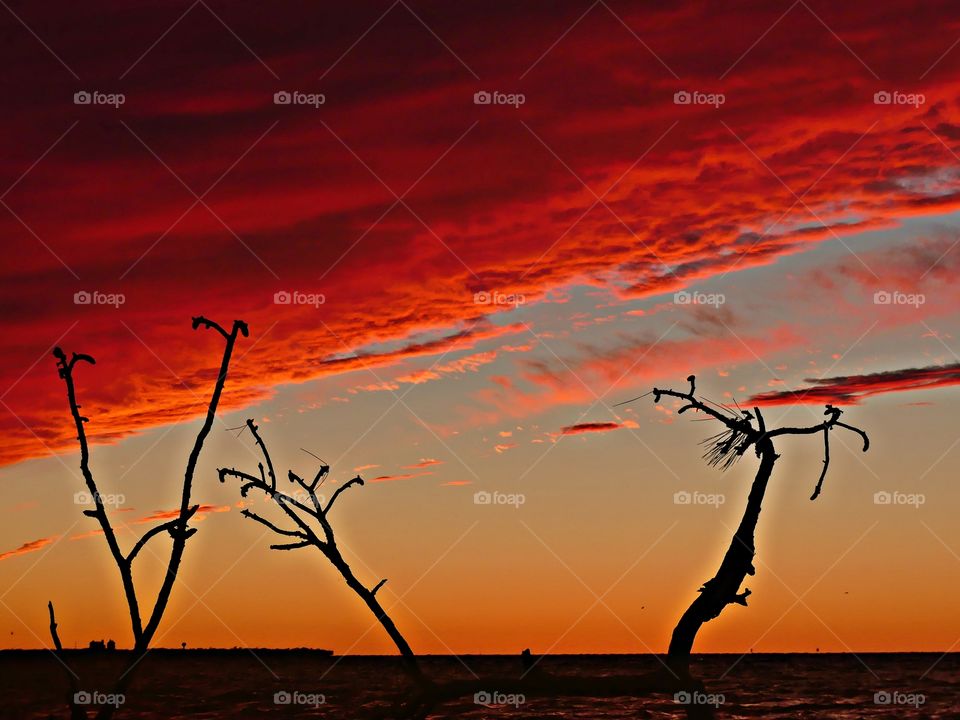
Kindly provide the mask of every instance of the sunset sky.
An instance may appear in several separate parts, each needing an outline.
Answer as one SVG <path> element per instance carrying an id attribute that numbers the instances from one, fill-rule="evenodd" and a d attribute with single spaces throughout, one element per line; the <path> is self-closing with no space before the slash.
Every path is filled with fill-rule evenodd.
<path id="1" fill-rule="evenodd" d="M 419 653 L 664 652 L 678 616 L 717 567 L 742 510 L 757 461 L 750 455 L 725 474 L 704 464 L 698 442 L 717 430 L 649 397 L 614 408 L 656 386 L 684 388 L 692 372 L 703 395 L 719 403 L 762 404 L 768 425 L 820 423 L 825 402 L 840 405 L 873 442 L 863 454 L 855 437 L 833 433 L 831 470 L 820 499 L 808 501 L 823 461 L 819 436 L 785 439 L 760 521 L 750 607 L 731 606 L 697 638 L 700 652 L 950 650 L 960 645 L 960 548 L 957 408 L 960 362 L 960 7 L 950 2 L 473 2 L 185 2 L 0 3 L 4 133 L 0 137 L 0 237 L 3 243 L 0 397 L 0 647 L 48 647 L 46 602 L 54 600 L 65 647 L 105 637 L 132 644 L 117 568 L 75 494 L 83 490 L 75 433 L 51 351 L 55 344 L 98 359 L 75 373 L 101 491 L 119 496 L 111 513 L 125 547 L 179 503 L 180 482 L 222 352 L 220 337 L 190 328 L 191 315 L 249 323 L 251 337 L 239 339 L 219 415 L 198 467 L 194 499 L 203 505 L 156 646 L 326 647 L 345 654 L 394 652 L 372 616 L 315 549 L 272 553 L 270 533 L 240 516 L 238 488 L 217 482 L 216 467 L 257 468 L 251 436 L 227 430 L 255 417 L 280 469 L 313 476 L 320 456 L 333 467 L 327 493 L 359 472 L 369 482 L 341 496 L 331 516 L 349 563 L 367 584 L 390 578 L 380 596 Z M 168 552 L 159 539 L 137 561 L 146 604 Z M 477 505 L 477 492 L 520 494 L 522 505 Z M 675 503 L 678 491 L 723 496 L 720 506 Z M 877 503 L 876 493 L 896 493 L 917 502 Z"/>

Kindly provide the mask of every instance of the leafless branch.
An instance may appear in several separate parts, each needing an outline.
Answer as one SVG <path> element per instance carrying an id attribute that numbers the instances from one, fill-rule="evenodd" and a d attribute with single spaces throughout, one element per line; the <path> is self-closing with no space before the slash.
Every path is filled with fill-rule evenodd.
<path id="1" fill-rule="evenodd" d="M 365 481 L 358 475 L 345 483 L 334 492 L 324 509 L 323 514 L 325 515 L 329 512 L 338 496 L 352 486 L 355 485 L 363 486 Z"/>
<path id="2" fill-rule="evenodd" d="M 203 446 L 212 426 L 223 390 L 236 340 L 241 335 L 247 338 L 249 331 L 246 322 L 235 320 L 229 333 L 215 322 L 200 316 L 192 320 L 193 329 L 203 327 L 217 331 L 226 341 L 218 373 L 207 408 L 206 417 L 197 435 L 187 460 L 182 487 L 180 508 L 176 517 L 147 530 L 136 542 L 128 554 L 122 552 L 89 464 L 90 456 L 89 444 L 84 425 L 90 420 L 80 413 L 73 372 L 79 362 L 95 365 L 94 357 L 76 352 L 68 359 L 66 353 L 59 347 L 54 348 L 53 354 L 57 362 L 58 375 L 65 383 L 70 412 L 75 426 L 80 447 L 80 469 L 94 505 L 93 509 L 84 510 L 83 514 L 97 520 L 120 575 L 131 622 L 134 651 L 140 655 L 147 650 L 163 616 L 176 577 L 187 540 L 197 531 L 187 525 L 199 508 L 190 502 L 195 469 Z M 151 539 L 165 532 L 172 537 L 172 545 L 166 569 L 147 622 L 143 624 L 138 597 L 132 573 L 132 562 Z M 118 679 L 114 690 L 121 693 L 130 681 L 136 661 Z M 114 710 L 104 707 L 97 716 L 102 719 L 109 718 Z M 51 630 L 55 632 L 52 603 L 50 604 Z"/>
<path id="3" fill-rule="evenodd" d="M 48 608 L 50 623 L 49 627 L 52 639 L 55 647 L 58 652 L 62 652 L 63 648 L 58 632 L 58 625 L 55 618 L 55 613 L 52 601 L 48 601 Z"/>
<path id="4" fill-rule="evenodd" d="M 168 532 L 173 539 L 179 533 L 186 532 L 188 537 L 194 533 L 195 529 L 184 529 L 183 523 L 191 518 L 199 510 L 199 505 L 194 505 L 189 510 L 185 518 L 177 517 L 154 527 L 147 531 L 137 542 L 126 558 L 126 561 L 129 565 L 150 539 L 164 532 Z"/>
<path id="5" fill-rule="evenodd" d="M 723 412 L 695 397 L 695 378 L 692 374 L 688 379 L 691 388 L 686 392 L 653 388 L 654 399 L 658 404 L 663 396 L 675 397 L 686 403 L 678 410 L 680 414 L 693 409 L 721 422 L 725 429 L 703 441 L 707 448 L 704 457 L 710 465 L 726 469 L 743 456 L 748 448 L 754 447 L 760 463 L 752 483 L 745 510 L 716 575 L 701 586 L 698 596 L 678 621 L 672 636 L 668 656 L 669 665 L 681 673 L 688 673 L 690 655 L 695 638 L 703 624 L 719 616 L 728 604 L 747 605 L 750 589 L 739 589 L 746 577 L 754 575 L 755 532 L 768 482 L 778 457 L 773 443 L 774 437 L 823 433 L 824 447 L 823 466 L 811 500 L 820 495 L 830 462 L 829 433 L 837 426 L 854 432 L 862 438 L 864 452 L 869 448 L 869 440 L 865 431 L 839 421 L 843 411 L 829 404 L 824 409 L 825 420 L 812 426 L 769 428 L 758 406 L 751 412 L 740 409 L 740 416 L 725 414 L 730 409 L 720 406 Z"/>
<path id="6" fill-rule="evenodd" d="M 272 544 L 269 546 L 271 549 L 283 551 L 292 550 L 301 548 L 310 547 L 313 543 L 309 540 L 302 540 L 304 541 L 282 544 Z"/>
<path id="7" fill-rule="evenodd" d="M 241 492 L 245 497 L 252 488 L 264 493 L 299 527 L 299 531 L 285 530 L 268 520 L 246 510 L 243 515 L 260 523 L 282 536 L 297 538 L 297 541 L 270 544 L 272 550 L 287 551 L 313 546 L 317 548 L 338 571 L 352 590 L 363 600 L 398 648 L 407 671 L 420 688 L 428 683 L 421 671 L 415 655 L 406 640 L 375 596 L 386 582 L 384 578 L 371 589 L 366 587 L 354 574 L 337 545 L 333 528 L 328 519 L 328 513 L 337 497 L 351 486 L 365 484 L 360 475 L 343 484 L 323 507 L 316 492 L 316 487 L 329 472 L 329 466 L 322 465 L 312 482 L 307 482 L 292 470 L 288 471 L 288 479 L 307 493 L 312 503 L 312 508 L 276 489 L 276 481 L 268 450 L 256 424 L 251 418 L 247 423 L 255 442 L 266 460 L 270 479 L 255 476 L 232 468 L 220 468 L 217 473 L 222 483 L 230 476 L 241 481 Z M 319 531 L 312 529 L 310 522 L 319 525 Z"/>

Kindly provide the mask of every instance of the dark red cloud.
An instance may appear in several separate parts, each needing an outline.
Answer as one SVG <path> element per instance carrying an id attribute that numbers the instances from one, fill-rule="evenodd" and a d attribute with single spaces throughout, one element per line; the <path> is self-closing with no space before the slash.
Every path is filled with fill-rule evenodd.
<path id="1" fill-rule="evenodd" d="M 253 336 L 239 347 L 223 405 L 231 409 L 266 398 L 274 385 L 398 361 L 406 352 L 370 349 L 389 342 L 407 346 L 406 354 L 442 354 L 448 346 L 415 339 L 421 332 L 467 332 L 481 315 L 498 309 L 474 302 L 478 291 L 523 294 L 530 303 L 564 282 L 621 277 L 631 295 L 662 293 L 716 273 L 770 263 L 817 243 L 906 216 L 960 208 L 955 152 L 960 151 L 960 49 L 950 52 L 960 11 L 954 3 L 800 3 L 767 33 L 787 8 L 760 2 L 652 6 L 613 1 L 596 5 L 565 35 L 584 10 L 583 3 L 431 2 L 237 4 L 213 1 L 194 5 L 116 2 L 17 4 L 0 14 L 5 78 L 4 133 L 0 137 L 0 235 L 4 240 L 0 390 L 1 462 L 8 463 L 72 447 L 73 436 L 49 351 L 54 344 L 95 355 L 99 363 L 77 377 L 94 439 L 103 442 L 201 413 L 220 349 L 217 338 L 189 331 L 191 315 L 248 320 Z M 523 92 L 528 100 L 520 109 L 473 104 L 477 90 Z M 123 92 L 128 100 L 117 109 L 72 103 L 77 90 Z M 327 96 L 321 108 L 273 105 L 274 92 L 297 89 Z M 674 92 L 687 89 L 726 94 L 720 108 L 673 104 Z M 874 93 L 884 90 L 924 93 L 922 107 L 874 105 Z M 123 293 L 120 308 L 73 304 L 74 292 Z M 321 305 L 274 305 L 282 290 L 324 295 Z"/>
<path id="2" fill-rule="evenodd" d="M 886 393 L 929 389 L 960 384 L 960 362 L 948 365 L 901 369 L 867 374 L 819 379 L 805 379 L 812 386 L 805 389 L 762 393 L 752 397 L 749 402 L 760 405 L 811 404 L 838 404 L 857 405 L 865 398 Z"/>
<path id="3" fill-rule="evenodd" d="M 561 428 L 560 435 L 570 435 L 599 432 L 606 432 L 621 429 L 628 426 L 624 424 L 612 422 L 591 422 L 587 423 L 579 423 L 574 425 Z"/>
<path id="4" fill-rule="evenodd" d="M 428 472 L 385 475 L 379 476 L 372 479 L 369 481 L 375 483 L 386 482 L 409 479 L 434 474 L 429 471 Z"/>

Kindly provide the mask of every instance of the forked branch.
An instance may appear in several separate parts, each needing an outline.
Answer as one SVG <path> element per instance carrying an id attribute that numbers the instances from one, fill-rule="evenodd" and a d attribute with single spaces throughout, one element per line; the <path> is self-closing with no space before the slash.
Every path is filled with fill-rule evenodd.
<path id="1" fill-rule="evenodd" d="M 182 484 L 180 508 L 176 517 L 146 530 L 126 555 L 121 549 L 90 466 L 90 448 L 85 426 L 89 418 L 81 414 L 81 406 L 77 399 L 74 372 L 79 363 L 95 364 L 94 358 L 88 354 L 74 353 L 70 357 L 59 347 L 54 348 L 53 354 L 57 362 L 58 375 L 65 383 L 69 408 L 77 433 L 80 450 L 80 470 L 95 508 L 82 511 L 84 515 L 97 520 L 120 575 L 131 622 L 134 650 L 140 653 L 146 652 L 163 616 L 179 567 L 187 540 L 197 531 L 187 525 L 200 507 L 190 502 L 195 469 L 203 446 L 212 426 L 225 383 L 235 343 L 240 335 L 247 337 L 250 330 L 245 322 L 236 320 L 229 332 L 217 323 L 202 316 L 192 318 L 192 325 L 195 330 L 201 327 L 214 330 L 226 340 L 219 371 L 208 405 L 205 419 L 196 437 L 187 461 Z M 132 569 L 133 562 L 150 540 L 165 534 L 171 537 L 172 545 L 166 569 L 146 624 L 142 620 Z M 131 671 L 139 661 L 139 656 L 117 682 L 116 690 L 122 692 L 132 677 Z M 54 621 L 52 604 L 48 604 L 54 644 L 59 642 Z M 113 710 L 104 708 L 97 717 L 109 718 Z"/>
<path id="2" fill-rule="evenodd" d="M 768 430 L 759 407 L 754 407 L 753 412 L 741 411 L 739 416 L 731 410 L 702 399 L 695 397 L 695 376 L 691 375 L 686 379 L 691 383 L 688 392 L 656 388 L 652 390 L 655 402 L 659 404 L 663 396 L 674 397 L 684 401 L 677 414 L 692 410 L 701 412 L 723 424 L 727 429 L 704 440 L 703 444 L 707 447 L 703 458 L 712 466 L 720 466 L 724 471 L 730 467 L 752 446 L 756 448 L 756 454 L 760 458 L 760 443 L 783 435 L 804 435 L 822 432 L 824 436 L 824 458 L 823 467 L 810 500 L 814 500 L 820 495 L 830 460 L 829 443 L 829 432 L 834 428 L 841 428 L 854 432 L 862 439 L 864 453 L 869 449 L 869 438 L 864 430 L 840 421 L 842 410 L 828 403 L 825 407 L 825 421 L 814 425 L 797 427 L 784 427 Z M 721 407 L 724 412 L 715 408 Z"/>
<path id="3" fill-rule="evenodd" d="M 364 481 L 359 475 L 342 484 L 324 504 L 316 489 L 330 471 L 329 465 L 322 465 L 310 483 L 291 470 L 286 475 L 290 482 L 304 491 L 309 499 L 309 504 L 277 489 L 273 463 L 268 449 L 255 422 L 250 418 L 246 424 L 264 458 L 267 474 L 263 473 L 264 462 L 260 464 L 260 477 L 232 468 L 219 468 L 218 473 L 220 481 L 224 483 L 228 477 L 239 480 L 241 493 L 245 498 L 250 490 L 257 489 L 273 501 L 297 529 L 287 529 L 249 510 L 243 510 L 243 515 L 286 539 L 282 542 L 269 545 L 272 550 L 289 551 L 312 546 L 318 549 L 337 570 L 352 590 L 363 600 L 398 648 L 408 673 L 420 688 L 428 684 L 420 669 L 412 649 L 379 602 L 376 596 L 387 580 L 380 580 L 372 589 L 365 586 L 355 575 L 339 549 L 328 515 L 338 497 L 351 487 L 364 485 Z"/>
<path id="4" fill-rule="evenodd" d="M 842 410 L 826 404 L 824 421 L 811 426 L 768 428 L 759 407 L 754 407 L 752 412 L 740 410 L 739 414 L 732 409 L 695 396 L 695 378 L 692 374 L 688 379 L 691 388 L 686 392 L 654 388 L 652 392 L 657 403 L 665 396 L 677 398 L 683 402 L 678 413 L 694 410 L 722 423 L 724 430 L 703 440 L 707 448 L 704 457 L 710 465 L 728 469 L 752 446 L 761 462 L 752 483 L 743 515 L 716 574 L 702 585 L 698 595 L 678 621 L 671 638 L 668 661 L 672 668 L 681 673 L 689 673 L 689 660 L 695 638 L 703 624 L 719 616 L 728 604 L 747 605 L 750 588 L 739 589 L 746 578 L 755 574 L 755 533 L 767 485 L 778 457 L 773 442 L 774 438 L 787 435 L 804 435 L 822 433 L 824 445 L 823 466 L 811 498 L 815 499 L 820 495 L 830 462 L 830 432 L 838 427 L 854 432 L 862 438 L 864 452 L 869 448 L 869 439 L 865 431 L 840 421 Z"/>

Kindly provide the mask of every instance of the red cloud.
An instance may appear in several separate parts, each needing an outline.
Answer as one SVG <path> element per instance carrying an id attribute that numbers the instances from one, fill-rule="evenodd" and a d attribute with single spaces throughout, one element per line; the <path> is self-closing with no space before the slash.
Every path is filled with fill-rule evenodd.
<path id="1" fill-rule="evenodd" d="M 38 550 L 55 541 L 59 536 L 52 536 L 27 542 L 14 549 L 0 553 L 0 561 L 16 556 L 33 552 Z"/>
<path id="2" fill-rule="evenodd" d="M 412 337 L 459 328 L 468 347 L 482 315 L 509 309 L 478 302 L 481 293 L 522 296 L 531 304 L 572 281 L 624 281 L 631 296 L 669 292 L 718 273 L 770 263 L 820 242 L 913 215 L 943 213 L 960 207 L 955 155 L 960 148 L 959 53 L 953 52 L 955 5 L 932 0 L 923 9 L 858 1 L 794 5 L 782 24 L 783 7 L 752 0 L 740 3 L 597 6 L 568 34 L 583 5 L 567 1 L 517 12 L 515 3 L 489 2 L 481 10 L 436 3 L 421 26 L 398 4 L 377 25 L 378 40 L 351 45 L 378 18 L 362 3 L 339 9 L 334 23 L 327 3 L 273 13 L 267 29 L 253 5 L 232 7 L 224 21 L 257 50 L 252 58 L 226 29 L 185 21 L 153 48 L 154 28 L 170 26 L 168 7 L 157 2 L 134 14 L 110 13 L 113 3 L 33 4 L 22 9 L 26 27 L 57 26 L 51 48 L 82 77 L 129 77 L 129 101 L 119 109 L 73 105 L 76 81 L 16 22 L 4 42 L 20 63 L 5 79 L 0 232 L 13 249 L 0 271 L 0 306 L 4 311 L 0 464 L 75 447 L 49 350 L 54 344 L 96 355 L 99 364 L 78 375 L 78 388 L 95 442 L 106 442 L 201 414 L 219 354 L 218 338 L 189 332 L 190 316 L 248 320 L 253 337 L 239 347 L 222 406 L 225 411 L 263 400 L 279 384 L 396 364 L 407 357 L 442 355 L 458 338 L 416 343 Z M 273 105 L 277 75 L 292 86 L 313 87 L 323 66 L 323 124 L 314 109 Z M 530 100 L 519 110 L 473 105 L 479 74 L 485 87 L 521 90 Z M 683 89 L 724 92 L 723 107 L 675 105 L 674 94 Z M 874 104 L 874 93 L 896 87 L 926 95 L 922 106 Z M 112 38 L 91 62 L 84 51 L 109 14 Z M 118 306 L 73 303 L 78 291 L 125 296 Z M 323 295 L 324 303 L 274 304 L 276 292 Z M 405 72 L 389 73 L 399 56 Z"/>
<path id="3" fill-rule="evenodd" d="M 599 432 L 606 432 L 621 429 L 627 427 L 636 427 L 636 422 L 628 421 L 624 423 L 606 422 L 596 422 L 580 423 L 573 425 L 563 427 L 557 435 L 570 435 Z"/>
<path id="4" fill-rule="evenodd" d="M 902 369 L 866 374 L 818 379 L 805 379 L 813 386 L 806 389 L 763 393 L 753 396 L 748 402 L 759 405 L 780 405 L 801 403 L 818 404 L 859 404 L 863 398 L 886 393 L 929 389 L 960 384 L 960 362 L 949 365 Z"/>

